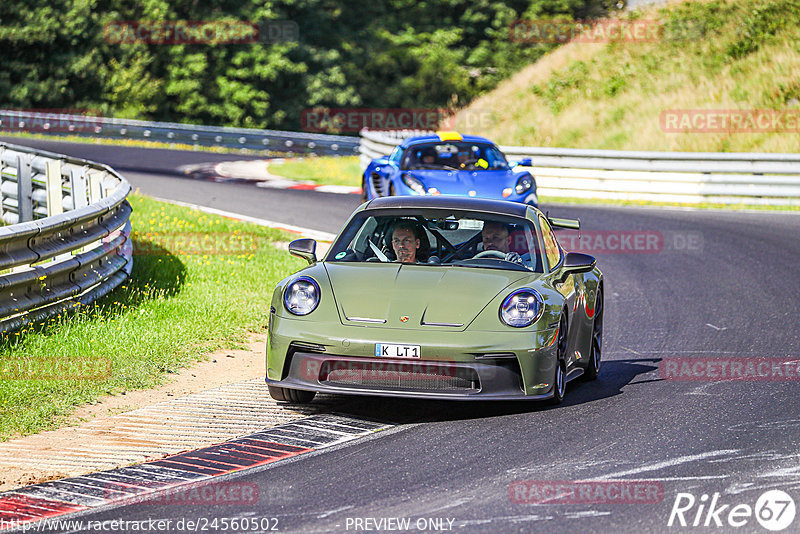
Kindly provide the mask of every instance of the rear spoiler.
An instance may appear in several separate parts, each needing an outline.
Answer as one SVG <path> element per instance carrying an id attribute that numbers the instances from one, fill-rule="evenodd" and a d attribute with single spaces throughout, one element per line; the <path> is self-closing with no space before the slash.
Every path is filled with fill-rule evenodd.
<path id="1" fill-rule="evenodd" d="M 562 228 L 576 230 L 580 230 L 580 221 L 575 219 L 568 219 L 549 217 L 548 215 L 548 220 L 552 226 Z"/>

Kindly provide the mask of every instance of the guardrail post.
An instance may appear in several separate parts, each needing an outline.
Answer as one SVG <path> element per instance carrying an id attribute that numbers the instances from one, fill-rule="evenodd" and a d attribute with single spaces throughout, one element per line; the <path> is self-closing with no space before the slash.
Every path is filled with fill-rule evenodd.
<path id="1" fill-rule="evenodd" d="M 85 168 L 79 173 L 74 170 L 70 171 L 71 192 L 73 201 L 73 209 L 78 209 L 89 205 L 86 172 Z"/>
<path id="2" fill-rule="evenodd" d="M 99 172 L 87 172 L 89 179 L 89 184 L 90 202 L 94 203 L 102 199 L 102 192 L 101 183 L 102 179 Z"/>
<path id="3" fill-rule="evenodd" d="M 32 164 L 30 155 L 26 154 L 17 157 L 17 195 L 19 222 L 33 221 L 32 179 Z"/>
<path id="4" fill-rule="evenodd" d="M 61 162 L 57 160 L 46 162 L 47 207 L 48 216 L 58 215 L 63 213 L 63 201 L 61 169 Z"/>

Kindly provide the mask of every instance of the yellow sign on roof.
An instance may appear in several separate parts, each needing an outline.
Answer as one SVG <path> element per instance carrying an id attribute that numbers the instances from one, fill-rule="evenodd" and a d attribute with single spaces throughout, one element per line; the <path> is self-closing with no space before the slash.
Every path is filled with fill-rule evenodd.
<path id="1" fill-rule="evenodd" d="M 460 133 L 452 131 L 439 131 L 435 133 L 441 141 L 462 141 L 462 136 Z"/>

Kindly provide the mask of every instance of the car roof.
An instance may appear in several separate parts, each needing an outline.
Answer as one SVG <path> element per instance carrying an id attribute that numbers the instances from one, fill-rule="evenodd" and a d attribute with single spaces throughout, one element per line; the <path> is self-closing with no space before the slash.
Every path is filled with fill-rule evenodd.
<path id="1" fill-rule="evenodd" d="M 450 141 L 461 141 L 469 143 L 485 143 L 493 145 L 495 144 L 485 137 L 473 135 L 462 135 L 455 132 L 436 132 L 438 133 L 406 138 L 399 146 L 404 149 L 410 147 L 408 146 L 429 142 L 434 143 L 438 143 Z"/>
<path id="2" fill-rule="evenodd" d="M 488 199 L 454 196 L 428 196 L 403 195 L 399 196 L 381 197 L 370 201 L 363 210 L 420 208 L 437 209 L 454 209 L 514 216 L 525 218 L 527 213 L 528 205 L 516 202 Z"/>

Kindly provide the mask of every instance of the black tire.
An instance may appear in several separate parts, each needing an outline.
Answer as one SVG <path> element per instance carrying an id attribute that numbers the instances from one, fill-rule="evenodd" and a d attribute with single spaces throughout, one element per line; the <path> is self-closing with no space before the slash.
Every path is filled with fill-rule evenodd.
<path id="1" fill-rule="evenodd" d="M 557 345 L 557 355 L 553 381 L 553 396 L 550 400 L 550 405 L 558 405 L 562 403 L 565 398 L 567 377 L 566 370 L 566 359 L 565 359 L 567 347 L 567 322 L 566 317 L 562 315 L 559 326 Z"/>
<path id="2" fill-rule="evenodd" d="M 598 289 L 597 297 L 595 302 L 594 315 L 592 327 L 592 333 L 590 359 L 582 378 L 586 381 L 596 380 L 599 375 L 601 365 L 602 349 L 603 321 L 603 306 L 604 306 L 602 289 Z"/>
<path id="3" fill-rule="evenodd" d="M 368 198 L 367 193 L 367 182 L 366 175 L 362 176 L 362 190 L 361 199 L 362 203 L 367 202 Z"/>
<path id="4" fill-rule="evenodd" d="M 268 385 L 268 389 L 271 397 L 275 400 L 281 402 L 288 402 L 298 404 L 306 404 L 312 401 L 316 394 L 316 392 L 312 391 L 299 390 Z"/>

